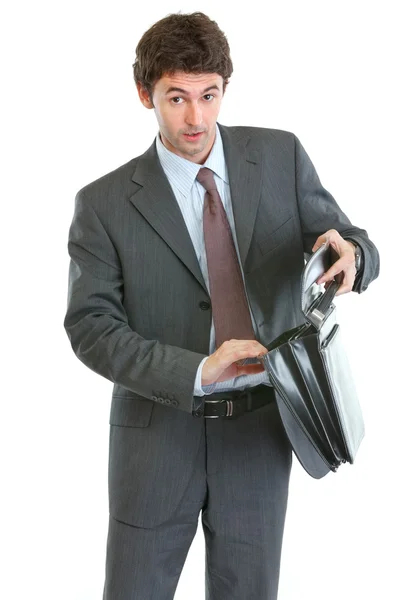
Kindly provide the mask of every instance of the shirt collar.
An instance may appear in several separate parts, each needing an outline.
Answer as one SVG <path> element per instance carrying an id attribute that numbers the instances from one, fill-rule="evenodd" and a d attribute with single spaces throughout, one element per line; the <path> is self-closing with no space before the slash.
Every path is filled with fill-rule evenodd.
<path id="1" fill-rule="evenodd" d="M 159 131 L 156 137 L 156 146 L 157 152 L 161 165 L 171 184 L 177 188 L 182 193 L 184 197 L 188 197 L 200 168 L 205 167 L 210 169 L 227 184 L 229 181 L 223 148 L 222 140 L 218 125 L 216 123 L 216 137 L 210 153 L 204 165 L 200 165 L 181 157 L 167 149 L 162 142 Z"/>

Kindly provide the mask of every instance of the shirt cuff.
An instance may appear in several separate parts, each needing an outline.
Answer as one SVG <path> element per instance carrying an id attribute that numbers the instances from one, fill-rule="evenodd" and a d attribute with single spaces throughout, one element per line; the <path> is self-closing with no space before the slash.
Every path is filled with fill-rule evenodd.
<path id="1" fill-rule="evenodd" d="M 208 358 L 209 357 L 205 357 L 199 365 L 196 376 L 194 385 L 194 389 L 193 396 L 202 396 L 212 394 L 216 386 L 216 382 L 209 385 L 202 386 L 201 383 L 202 375 L 202 371 L 203 365 Z"/>
<path id="2" fill-rule="evenodd" d="M 352 291 L 359 292 L 360 294 L 360 283 L 363 275 L 364 269 L 364 251 L 358 240 L 348 237 L 344 237 L 347 241 L 351 242 L 359 248 L 361 253 L 361 261 L 360 268 L 357 270 L 355 280 L 353 286 Z"/>

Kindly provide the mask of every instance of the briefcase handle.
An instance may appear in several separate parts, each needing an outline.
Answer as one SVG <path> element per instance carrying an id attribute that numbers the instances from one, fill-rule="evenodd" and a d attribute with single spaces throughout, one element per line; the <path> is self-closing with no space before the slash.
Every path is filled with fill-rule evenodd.
<path id="1" fill-rule="evenodd" d="M 339 273 L 333 281 L 329 282 L 324 292 L 321 292 L 316 298 L 314 297 L 310 306 L 310 296 L 312 285 L 329 269 L 332 264 L 338 260 L 339 256 L 332 246 L 324 242 L 311 256 L 304 267 L 302 277 L 302 310 L 307 320 L 319 330 L 326 317 L 336 293 L 340 286 L 343 279 L 343 274 Z"/>
<path id="2" fill-rule="evenodd" d="M 340 283 L 333 279 L 328 285 L 324 293 L 321 293 L 317 298 L 314 304 L 312 304 L 309 310 L 306 315 L 307 320 L 315 326 L 318 331 L 324 322 L 336 293 L 340 286 Z"/>

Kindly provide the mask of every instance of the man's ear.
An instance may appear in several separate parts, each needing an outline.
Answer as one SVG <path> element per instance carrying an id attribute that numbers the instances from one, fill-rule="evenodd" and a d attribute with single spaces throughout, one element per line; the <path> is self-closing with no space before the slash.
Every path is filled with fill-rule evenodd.
<path id="1" fill-rule="evenodd" d="M 138 93 L 140 100 L 145 107 L 149 109 L 155 108 L 150 98 L 150 94 L 149 93 L 143 86 L 139 81 L 136 85 Z"/>
<path id="2" fill-rule="evenodd" d="M 223 92 L 222 96 L 224 97 L 227 89 L 228 84 L 230 83 L 230 79 L 228 79 L 224 81 L 223 88 Z"/>

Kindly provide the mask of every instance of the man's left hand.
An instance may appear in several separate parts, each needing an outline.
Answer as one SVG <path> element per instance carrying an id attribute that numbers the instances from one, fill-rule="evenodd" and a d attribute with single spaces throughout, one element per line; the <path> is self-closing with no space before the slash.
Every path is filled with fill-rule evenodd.
<path id="1" fill-rule="evenodd" d="M 338 254 L 339 258 L 328 270 L 324 275 L 319 278 L 316 283 L 321 284 L 325 283 L 325 289 L 329 281 L 333 280 L 336 275 L 343 272 L 343 279 L 341 285 L 337 291 L 336 296 L 352 291 L 356 275 L 355 258 L 355 245 L 349 241 L 342 238 L 338 231 L 331 229 L 317 238 L 312 250 L 314 252 L 324 243 L 331 245 Z"/>

